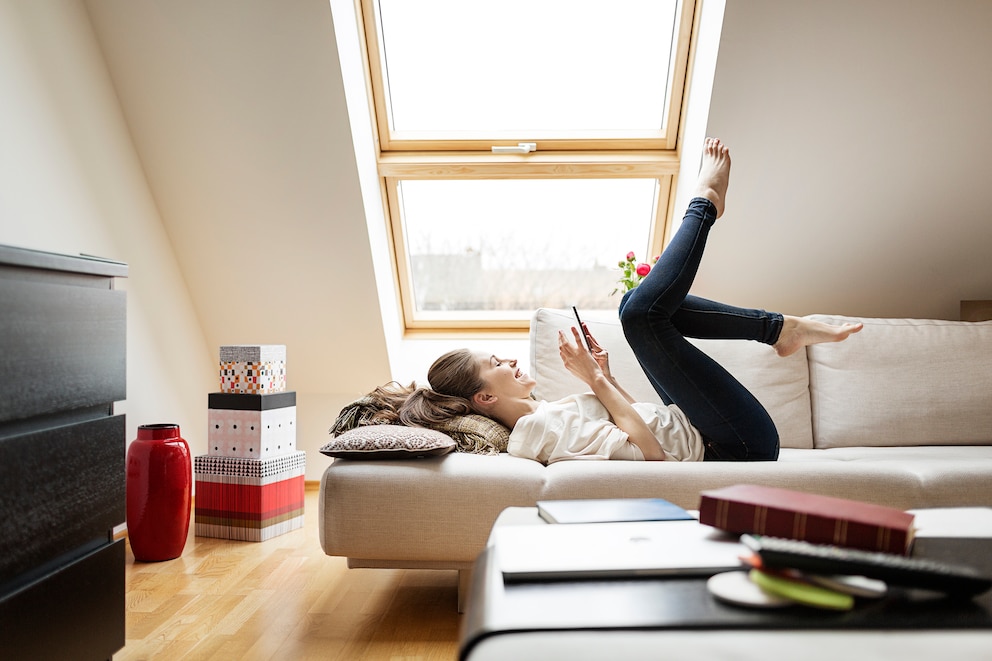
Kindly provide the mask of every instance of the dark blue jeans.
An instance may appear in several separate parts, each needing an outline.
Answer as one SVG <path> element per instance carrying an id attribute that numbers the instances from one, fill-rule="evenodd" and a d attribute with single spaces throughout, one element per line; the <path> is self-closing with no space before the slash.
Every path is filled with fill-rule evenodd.
<path id="1" fill-rule="evenodd" d="M 646 375 L 664 402 L 678 405 L 705 440 L 705 460 L 776 460 L 779 453 L 779 437 L 773 421 L 758 400 L 724 368 L 685 338 L 753 340 L 772 345 L 777 340 L 783 324 L 783 315 L 760 310 L 739 308 L 688 295 L 700 262 L 709 231 L 716 219 L 716 208 L 705 198 L 694 198 L 690 203 L 681 227 L 656 264 L 638 287 L 625 294 L 620 304 L 620 318 L 626 338 Z"/>

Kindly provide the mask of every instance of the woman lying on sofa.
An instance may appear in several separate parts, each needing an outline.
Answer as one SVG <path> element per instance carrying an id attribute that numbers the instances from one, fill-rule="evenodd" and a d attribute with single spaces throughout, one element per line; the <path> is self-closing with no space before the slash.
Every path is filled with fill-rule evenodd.
<path id="1" fill-rule="evenodd" d="M 680 229 L 646 278 L 623 297 L 618 310 L 624 333 L 638 361 L 665 405 L 635 402 L 611 376 L 607 352 L 585 328 L 559 333 L 560 356 L 566 368 L 590 387 L 592 393 L 572 396 L 555 402 L 538 401 L 530 397 L 536 381 L 517 368 L 517 361 L 462 349 L 443 354 L 428 371 L 430 387 L 414 389 L 399 407 L 400 420 L 407 425 L 431 426 L 449 416 L 478 412 L 511 428 L 507 450 L 511 454 L 547 463 L 568 459 L 684 460 L 776 460 L 780 450 L 777 429 L 767 412 L 754 396 L 722 367 L 685 338 L 755 340 L 772 346 L 780 356 L 787 356 L 812 343 L 839 341 L 862 329 L 861 324 L 833 325 L 761 310 L 738 308 L 688 295 L 711 227 L 723 213 L 731 162 L 728 148 L 717 139 L 707 139 L 697 186 Z M 584 347 L 580 332 L 588 337 L 590 349 Z"/>

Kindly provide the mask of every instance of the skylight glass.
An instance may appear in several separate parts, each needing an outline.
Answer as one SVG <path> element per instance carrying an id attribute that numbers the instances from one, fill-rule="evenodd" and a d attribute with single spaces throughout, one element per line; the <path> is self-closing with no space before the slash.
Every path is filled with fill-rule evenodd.
<path id="1" fill-rule="evenodd" d="M 464 133 L 483 134 L 487 136 L 637 132 L 659 131 L 664 128 L 678 2 L 669 0 L 378 0 L 379 46 L 390 127 L 393 131 L 442 136 Z"/>
<path id="2" fill-rule="evenodd" d="M 543 179 L 537 180 L 415 180 L 399 182 L 401 212 L 417 310 L 423 312 L 479 310 L 530 311 L 538 307 L 561 307 L 575 304 L 587 309 L 611 309 L 619 303 L 619 296 L 611 296 L 620 272 L 616 263 L 632 250 L 645 260 L 655 210 L 658 182 L 654 179 Z"/>

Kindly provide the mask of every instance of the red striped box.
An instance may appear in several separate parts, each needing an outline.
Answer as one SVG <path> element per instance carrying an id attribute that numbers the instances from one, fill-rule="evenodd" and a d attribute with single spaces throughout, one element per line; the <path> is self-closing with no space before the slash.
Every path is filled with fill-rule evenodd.
<path id="1" fill-rule="evenodd" d="M 203 455 L 195 457 L 196 492 L 195 497 L 195 534 L 199 536 L 251 541 L 263 541 L 303 526 L 304 498 L 305 452 L 300 451 L 280 457 L 260 460 Z"/>

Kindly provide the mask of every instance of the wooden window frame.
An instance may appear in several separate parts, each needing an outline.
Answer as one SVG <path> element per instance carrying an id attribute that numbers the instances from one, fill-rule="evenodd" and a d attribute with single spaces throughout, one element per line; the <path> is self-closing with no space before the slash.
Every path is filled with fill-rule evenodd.
<path id="1" fill-rule="evenodd" d="M 530 319 L 519 312 L 417 312 L 398 199 L 398 182 L 408 179 L 550 179 L 653 178 L 659 182 L 659 195 L 648 243 L 650 254 L 660 254 L 672 229 L 672 216 L 679 165 L 678 147 L 684 119 L 683 112 L 700 0 L 679 0 L 677 33 L 670 72 L 671 88 L 664 128 L 649 132 L 588 132 L 588 138 L 548 134 L 524 134 L 505 139 L 461 132 L 442 139 L 418 137 L 412 133 L 392 132 L 389 126 L 374 0 L 355 0 L 360 24 L 360 40 L 364 50 L 373 132 L 376 138 L 378 172 L 388 228 L 391 259 L 406 333 L 518 332 L 527 330 Z M 493 154 L 492 146 L 517 144 L 521 142 L 534 142 L 537 150 L 526 154 Z"/>

